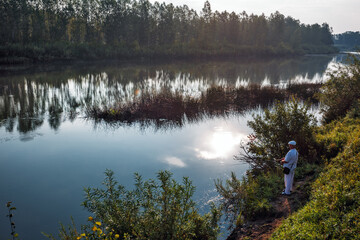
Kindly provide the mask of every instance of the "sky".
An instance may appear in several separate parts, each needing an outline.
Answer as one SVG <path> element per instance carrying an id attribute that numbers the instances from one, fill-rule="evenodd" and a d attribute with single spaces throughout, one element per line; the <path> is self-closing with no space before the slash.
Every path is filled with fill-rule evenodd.
<path id="1" fill-rule="evenodd" d="M 334 34 L 342 33 L 348 31 L 360 31 L 360 0 L 209 0 L 212 10 L 235 12 L 238 13 L 245 11 L 249 14 L 253 13 L 258 15 L 263 13 L 267 16 L 276 11 L 278 11 L 286 16 L 290 16 L 305 24 L 321 24 L 326 22 L 333 30 Z M 172 3 L 176 6 L 180 6 L 185 4 L 199 13 L 204 5 L 205 0 L 158 0 L 158 2 Z M 155 0 L 150 0 L 151 2 L 155 2 Z"/>

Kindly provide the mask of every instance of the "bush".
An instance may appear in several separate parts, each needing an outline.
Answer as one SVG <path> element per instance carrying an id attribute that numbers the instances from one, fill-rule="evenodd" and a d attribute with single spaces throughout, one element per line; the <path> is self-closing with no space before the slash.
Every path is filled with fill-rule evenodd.
<path id="1" fill-rule="evenodd" d="M 253 121 L 249 121 L 248 124 L 253 130 L 255 133 L 249 136 L 249 141 L 246 145 L 242 144 L 243 153 L 236 157 L 239 160 L 245 161 L 251 165 L 253 174 L 263 171 L 271 171 L 277 167 L 276 159 L 284 156 L 288 150 L 288 142 L 294 139 L 297 143 L 297 148 L 303 160 L 309 162 L 315 161 L 316 153 L 316 143 L 313 132 L 316 126 L 316 120 L 313 115 L 308 113 L 310 106 L 309 104 L 301 104 L 294 96 L 288 103 L 282 103 L 278 102 L 274 107 L 273 111 L 266 109 L 264 110 L 264 114 L 255 116 Z"/>
<path id="2" fill-rule="evenodd" d="M 352 109 L 352 116 L 358 116 L 360 113 L 355 111 L 360 109 L 359 103 L 360 95 L 360 58 L 350 55 L 349 56 L 348 65 L 343 66 L 339 65 L 337 69 L 333 71 L 328 73 L 330 78 L 324 85 L 322 89 L 322 93 L 320 95 L 320 99 L 323 106 L 322 110 L 323 112 L 323 119 L 325 123 L 329 123 L 333 120 L 343 117 Z"/>
<path id="3" fill-rule="evenodd" d="M 179 184 L 172 178 L 172 174 L 167 171 L 160 171 L 157 176 L 157 181 L 151 179 L 143 182 L 141 175 L 135 174 L 135 189 L 130 191 L 126 189 L 115 181 L 113 171 L 107 170 L 105 173 L 106 177 L 104 183 L 105 189 L 89 188 L 85 189 L 86 197 L 82 205 L 94 214 L 94 218 L 89 219 L 94 225 L 83 226 L 83 231 L 86 233 L 78 234 L 73 226 L 67 235 L 65 229 L 61 231 L 62 235 L 62 239 L 71 239 L 71 236 L 80 238 L 83 236 L 92 239 L 112 239 L 116 238 L 125 239 L 216 239 L 219 232 L 218 222 L 220 217 L 218 209 L 212 206 L 211 212 L 204 215 L 200 215 L 195 207 L 195 202 L 191 199 L 195 189 L 188 178 L 183 178 L 183 183 Z"/>
<path id="4" fill-rule="evenodd" d="M 299 163 L 299 169 L 295 178 L 304 178 L 310 175 L 315 175 L 320 169 L 313 164 L 316 154 L 317 145 L 314 135 L 314 131 L 316 128 L 316 122 L 314 116 L 308 113 L 309 104 L 301 104 L 296 98 L 292 98 L 291 100 L 285 103 L 277 102 L 272 112 L 266 108 L 263 115 L 254 116 L 254 120 L 247 123 L 253 129 L 255 133 L 249 136 L 250 141 L 246 145 L 242 145 L 243 153 L 235 158 L 245 161 L 250 164 L 251 168 L 241 180 L 236 177 L 233 172 L 230 179 L 226 180 L 225 185 L 220 179 L 215 182 L 217 190 L 222 197 L 221 204 L 225 213 L 227 218 L 239 225 L 246 221 L 252 220 L 273 214 L 273 207 L 271 203 L 278 195 L 283 187 L 283 179 L 282 169 L 275 159 L 284 156 L 288 150 L 288 141 L 294 139 L 297 143 L 298 149 L 302 157 Z"/>
<path id="5" fill-rule="evenodd" d="M 344 150 L 344 148 L 349 140 L 350 135 L 348 134 L 357 129 L 360 124 L 360 119 L 355 119 L 347 117 L 341 120 L 335 121 L 323 126 L 318 129 L 316 137 L 320 146 L 322 150 L 321 154 L 324 159 L 330 159 L 336 156 Z"/>
<path id="6" fill-rule="evenodd" d="M 253 220 L 272 214 L 273 210 L 273 207 L 270 203 L 278 194 L 281 190 L 282 186 L 282 177 L 277 173 L 265 173 L 254 177 L 251 175 L 244 176 L 241 180 L 236 177 L 235 173 L 232 172 L 231 179 L 226 180 L 225 184 L 218 178 L 215 183 L 217 190 L 222 197 L 221 203 L 223 210 L 226 214 L 226 218 L 237 225 L 241 225 L 244 221 Z"/>

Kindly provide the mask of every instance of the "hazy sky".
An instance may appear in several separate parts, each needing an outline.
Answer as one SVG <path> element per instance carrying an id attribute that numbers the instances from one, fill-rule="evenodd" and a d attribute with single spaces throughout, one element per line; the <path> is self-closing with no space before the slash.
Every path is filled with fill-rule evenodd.
<path id="1" fill-rule="evenodd" d="M 360 0 L 210 0 L 211 7 L 213 11 L 217 10 L 222 11 L 226 10 L 230 12 L 232 11 L 239 13 L 245 10 L 249 14 L 261 14 L 263 13 L 267 16 L 278 10 L 281 13 L 286 16 L 291 16 L 296 19 L 300 20 L 301 23 L 310 24 L 318 23 L 320 25 L 325 22 L 329 24 L 329 26 L 333 28 L 333 33 L 342 33 L 346 31 L 360 31 Z M 160 2 L 172 3 L 176 6 L 183 5 L 185 4 L 197 11 L 199 13 L 204 5 L 205 0 L 157 0 Z M 150 0 L 151 2 L 155 2 L 155 0 Z"/>

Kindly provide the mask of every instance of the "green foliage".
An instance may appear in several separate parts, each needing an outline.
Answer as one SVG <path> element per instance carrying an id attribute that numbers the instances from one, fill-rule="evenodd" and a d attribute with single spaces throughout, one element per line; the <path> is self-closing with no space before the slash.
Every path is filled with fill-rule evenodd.
<path id="1" fill-rule="evenodd" d="M 297 143 L 297 148 L 300 154 L 302 160 L 310 162 L 315 160 L 316 148 L 316 144 L 313 132 L 316 125 L 316 121 L 313 115 L 308 112 L 310 105 L 308 104 L 301 104 L 294 96 L 290 101 L 283 103 L 278 102 L 272 111 L 265 109 L 263 114 L 261 115 L 254 116 L 254 120 L 248 122 L 248 124 L 253 130 L 255 133 L 249 136 L 249 142 L 245 145 L 241 146 L 245 153 L 241 153 L 237 158 L 250 164 L 252 168 L 253 173 L 260 171 L 271 171 L 278 166 L 275 160 L 285 155 L 288 150 L 288 142 L 294 139 Z"/>
<path id="2" fill-rule="evenodd" d="M 236 158 L 242 160 L 250 164 L 251 168 L 244 177 L 240 181 L 233 172 L 231 178 L 227 180 L 224 185 L 220 179 L 215 183 L 217 190 L 222 197 L 222 205 L 227 217 L 240 226 L 244 221 L 253 220 L 271 214 L 274 209 L 270 202 L 279 195 L 283 186 L 282 169 L 275 159 L 284 156 L 288 150 L 288 141 L 293 139 L 297 142 L 297 146 L 302 157 L 299 163 L 299 168 L 296 172 L 296 179 L 303 178 L 310 176 L 315 176 L 319 171 L 319 167 L 313 163 L 315 157 L 317 145 L 314 136 L 314 132 L 316 128 L 316 122 L 314 116 L 308 113 L 309 105 L 300 103 L 294 96 L 290 101 L 283 103 L 277 102 L 273 110 L 266 109 L 263 115 L 254 116 L 254 120 L 247 124 L 256 132 L 249 136 L 250 142 L 246 145 L 241 146 L 245 152 Z M 307 194 L 301 201 L 307 201 Z"/>
<path id="3" fill-rule="evenodd" d="M 348 31 L 341 34 L 335 34 L 334 37 L 334 43 L 336 46 L 341 48 L 341 50 L 345 50 L 349 51 L 356 50 L 360 45 L 360 32 L 358 31 L 356 32 Z"/>
<path id="4" fill-rule="evenodd" d="M 85 236 L 94 236 L 90 239 L 103 239 L 102 236 L 120 236 L 121 240 L 126 236 L 132 239 L 216 239 L 219 231 L 218 222 L 220 217 L 218 209 L 212 206 L 211 212 L 204 215 L 200 215 L 195 207 L 195 202 L 191 199 L 195 189 L 188 178 L 183 178 L 183 183 L 179 184 L 172 178 L 172 174 L 167 171 L 160 171 L 157 176 L 157 181 L 151 179 L 144 182 L 140 175 L 135 174 L 135 190 L 127 190 L 115 181 L 113 171 L 107 170 L 105 173 L 106 177 L 104 183 L 105 189 L 91 188 L 85 189 L 86 197 L 83 203 L 84 207 L 94 214 L 96 220 L 94 226 L 89 225 L 84 228 Z M 72 233 L 80 237 L 73 229 L 68 235 L 63 235 L 61 239 L 70 239 Z"/>
<path id="5" fill-rule="evenodd" d="M 349 65 L 341 67 L 330 73 L 330 79 L 323 88 L 323 91 L 320 97 L 324 105 L 324 121 L 329 123 L 321 127 L 317 130 L 316 137 L 321 150 L 321 154 L 324 159 L 326 164 L 322 172 L 315 182 L 311 187 L 311 200 L 300 210 L 287 219 L 273 235 L 272 239 L 360 239 L 359 235 L 360 229 L 360 167 L 359 163 L 360 157 L 360 120 L 358 119 L 359 113 L 359 82 L 360 76 L 359 59 L 353 58 Z"/>
<path id="6" fill-rule="evenodd" d="M 59 238 L 65 240 L 72 240 L 79 239 L 77 238 L 80 234 L 77 229 L 74 221 L 72 217 L 71 220 L 71 225 L 67 226 L 60 224 L 59 234 Z M 48 238 L 52 240 L 56 240 L 56 239 L 53 235 L 45 233 L 42 232 L 43 235 Z"/>
<path id="7" fill-rule="evenodd" d="M 295 179 L 304 179 L 307 177 L 311 177 L 315 178 L 322 170 L 322 165 L 320 165 L 317 163 L 309 163 L 301 161 L 300 161 L 297 166 L 295 173 Z"/>
<path id="8" fill-rule="evenodd" d="M 97 1 L 93 0 L 79 1 L 36 0 L 29 1 L 22 0 L 3 0 L 0 6 L 0 45 L 11 49 L 13 43 L 20 46 L 20 55 L 0 55 L 0 59 L 9 61 L 15 57 L 24 57 L 28 56 L 35 61 L 44 61 L 55 58 L 75 58 L 88 59 L 108 57 L 115 58 L 140 57 L 190 57 L 234 56 L 263 55 L 280 56 L 319 52 L 325 53 L 329 51 L 334 52 L 330 30 L 328 24 L 318 25 L 305 25 L 290 17 L 286 17 L 277 11 L 269 16 L 243 13 L 212 11 L 209 1 L 205 2 L 203 10 L 200 14 L 185 5 L 181 6 L 156 2 L 151 4 L 148 0 L 115 1 Z M 29 45 L 30 49 L 26 47 L 21 45 Z"/>
<path id="9" fill-rule="evenodd" d="M 322 151 L 321 153 L 325 159 L 330 159 L 336 156 L 343 151 L 350 137 L 349 133 L 356 130 L 360 124 L 360 119 L 356 119 L 348 117 L 341 120 L 334 121 L 319 128 L 317 132 L 316 137 L 318 142 L 321 147 Z"/>
<path id="10" fill-rule="evenodd" d="M 350 55 L 349 58 L 348 64 L 343 66 L 339 65 L 337 69 L 329 73 L 330 78 L 324 85 L 322 89 L 324 91 L 320 95 L 320 99 L 323 105 L 323 116 L 324 122 L 328 123 L 333 120 L 343 117 L 348 113 L 352 116 L 356 117 L 360 115 L 359 111 L 360 97 L 360 60 L 358 57 Z"/>
<path id="11" fill-rule="evenodd" d="M 333 144 L 338 144 L 336 151 L 340 151 L 335 158 L 331 159 L 312 187 L 311 200 L 305 207 L 287 219 L 284 223 L 271 237 L 274 239 L 360 239 L 359 235 L 360 229 L 360 167 L 359 163 L 360 157 L 360 125 L 358 120 L 345 119 L 341 121 L 337 121 L 325 127 L 333 130 L 329 133 L 323 128 L 324 139 L 321 140 L 329 146 Z M 331 128 L 335 125 L 335 129 Z"/>
<path id="12" fill-rule="evenodd" d="M 278 173 L 264 173 L 255 177 L 251 175 L 244 176 L 241 180 L 237 178 L 234 172 L 231 173 L 231 178 L 226 180 L 225 185 L 219 178 L 215 183 L 217 190 L 222 197 L 221 204 L 226 215 L 227 219 L 231 219 L 231 222 L 236 222 L 236 225 L 241 225 L 244 221 L 257 219 L 268 215 L 272 213 L 273 207 L 270 203 L 278 194 L 281 190 L 282 186 L 282 179 Z"/>

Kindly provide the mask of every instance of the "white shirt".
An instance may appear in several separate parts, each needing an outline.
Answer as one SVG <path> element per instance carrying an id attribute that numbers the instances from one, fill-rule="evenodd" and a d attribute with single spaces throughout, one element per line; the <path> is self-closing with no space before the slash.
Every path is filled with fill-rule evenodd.
<path id="1" fill-rule="evenodd" d="M 290 171 L 292 171 L 296 168 L 298 159 L 298 153 L 296 149 L 294 149 L 296 148 L 292 149 L 286 154 L 285 159 L 285 161 L 288 163 L 284 163 L 283 167 L 285 168 L 286 167 L 290 169 Z"/>

